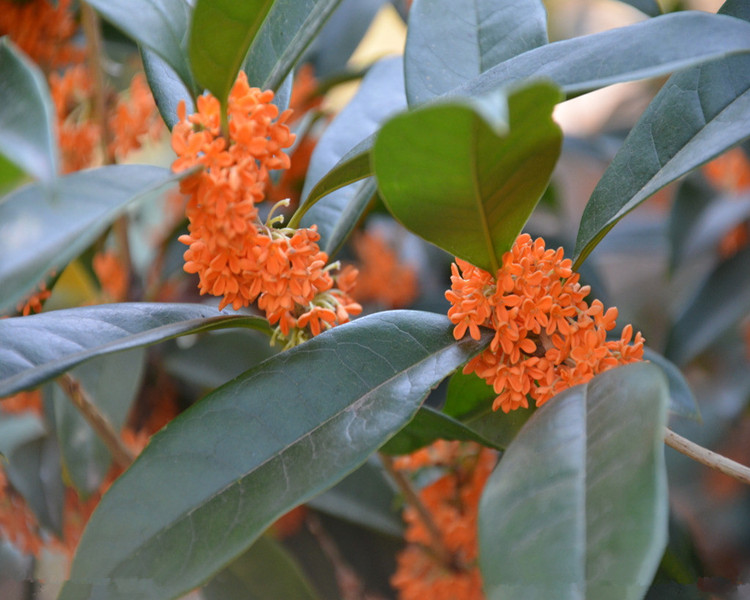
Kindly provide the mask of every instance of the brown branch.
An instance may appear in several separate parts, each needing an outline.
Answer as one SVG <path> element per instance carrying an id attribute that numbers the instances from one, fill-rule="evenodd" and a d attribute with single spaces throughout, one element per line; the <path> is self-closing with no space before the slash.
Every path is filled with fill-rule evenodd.
<path id="1" fill-rule="evenodd" d="M 111 453 L 115 462 L 125 469 L 134 461 L 134 456 L 124 444 L 107 418 L 92 401 L 78 380 L 67 373 L 58 378 L 57 382 L 69 397 L 75 406 L 107 447 Z"/>
<path id="2" fill-rule="evenodd" d="M 666 427 L 665 432 L 665 443 L 674 449 L 702 464 L 725 474 L 746 484 L 750 485 L 750 468 L 701 446 L 677 434 Z"/>
<path id="3" fill-rule="evenodd" d="M 104 75 L 101 67 L 102 45 L 100 25 L 98 16 L 91 6 L 82 1 L 81 6 L 81 17 L 87 45 L 87 60 L 89 72 L 93 85 L 93 92 L 92 105 L 93 119 L 97 124 L 100 130 L 100 142 L 103 164 L 112 164 L 112 158 L 109 151 L 109 134 L 107 120 L 107 114 Z"/>

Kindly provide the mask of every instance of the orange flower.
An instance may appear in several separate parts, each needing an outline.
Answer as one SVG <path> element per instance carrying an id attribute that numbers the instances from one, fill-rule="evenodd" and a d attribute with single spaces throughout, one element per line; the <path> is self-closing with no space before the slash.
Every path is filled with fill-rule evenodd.
<path id="1" fill-rule="evenodd" d="M 21 413 L 30 411 L 42 417 L 43 412 L 42 399 L 40 390 L 36 389 L 25 392 L 21 392 L 9 397 L 0 400 L 0 411 L 7 413 Z"/>
<path id="2" fill-rule="evenodd" d="M 156 107 L 153 97 L 143 74 L 138 72 L 132 79 L 128 93 L 120 97 L 109 119 L 112 141 L 110 145 L 109 152 L 120 159 L 124 158 L 128 153 L 141 147 L 144 138 L 157 139 L 164 127 Z"/>
<path id="3" fill-rule="evenodd" d="M 46 300 L 51 296 L 51 291 L 47 289 L 45 282 L 41 282 L 38 286 L 38 290 L 32 293 L 26 300 L 21 302 L 17 305 L 16 310 L 24 316 L 27 316 L 33 312 L 38 313 L 42 311 L 43 303 Z"/>
<path id="4" fill-rule="evenodd" d="M 120 260 L 113 251 L 97 253 L 93 258 L 92 263 L 92 267 L 100 283 L 103 292 L 109 300 L 117 302 L 125 300 L 128 289 L 128 276 L 123 267 Z"/>
<path id="5" fill-rule="evenodd" d="M 703 166 L 703 172 L 710 183 L 721 190 L 732 193 L 740 193 L 750 189 L 750 161 L 743 150 L 740 147 L 730 150 Z"/>
<path id="6" fill-rule="evenodd" d="M 579 275 L 572 272 L 572 261 L 563 258 L 563 250 L 545 249 L 544 239 L 533 240 L 524 233 L 503 257 L 501 267 L 494 276 L 459 259 L 452 266 L 451 289 L 445 293 L 451 305 L 447 315 L 455 325 L 454 336 L 460 340 L 468 330 L 473 339 L 480 339 L 479 327 L 487 327 L 495 332 L 488 349 L 470 361 L 464 368 L 465 373 L 474 372 L 492 386 L 497 395 L 492 407 L 506 412 L 527 406 L 530 397 L 539 407 L 556 394 L 573 385 L 586 382 L 594 376 L 613 367 L 643 359 L 643 338 L 639 332 L 630 346 L 632 327 L 626 327 L 620 340 L 607 343 L 606 332 L 614 329 L 617 311 L 614 307 L 605 311 L 602 303 L 596 299 L 589 305 L 585 299 L 590 289 L 579 284 Z"/>
<path id="7" fill-rule="evenodd" d="M 4 470 L 0 466 L 0 538 L 8 541 L 18 548 L 22 553 L 39 556 L 43 546 L 43 542 L 36 517 L 22 496 L 15 491 L 7 480 Z"/>

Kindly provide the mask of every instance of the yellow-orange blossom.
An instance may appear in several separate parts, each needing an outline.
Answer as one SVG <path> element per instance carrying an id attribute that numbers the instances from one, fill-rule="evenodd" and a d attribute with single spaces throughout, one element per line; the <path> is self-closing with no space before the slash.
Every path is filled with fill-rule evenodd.
<path id="1" fill-rule="evenodd" d="M 638 332 L 632 344 L 633 330 L 631 325 L 625 326 L 619 340 L 606 340 L 607 332 L 615 327 L 617 308 L 605 310 L 601 302 L 595 299 L 589 306 L 585 299 L 591 288 L 579 284 L 579 274 L 572 272 L 572 261 L 563 258 L 563 249 L 546 249 L 543 238 L 533 240 L 527 233 L 518 237 L 511 250 L 502 255 L 502 264 L 495 276 L 460 259 L 452 266 L 451 289 L 445 294 L 452 305 L 447 315 L 455 325 L 454 336 L 459 340 L 468 331 L 475 340 L 480 338 L 480 327 L 488 327 L 496 332 L 489 347 L 465 366 L 464 373 L 474 372 L 492 386 L 497 395 L 492 409 L 501 408 L 504 412 L 528 406 L 527 395 L 539 406 L 564 389 L 587 381 L 595 375 L 615 366 L 641 360 L 643 355 L 643 337 Z"/>

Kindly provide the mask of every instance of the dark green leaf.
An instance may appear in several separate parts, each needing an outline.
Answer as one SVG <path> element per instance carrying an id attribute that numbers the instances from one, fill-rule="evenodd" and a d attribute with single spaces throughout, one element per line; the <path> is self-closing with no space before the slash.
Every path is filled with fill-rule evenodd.
<path id="1" fill-rule="evenodd" d="M 731 327 L 747 314 L 750 307 L 750 247 L 745 247 L 731 258 L 721 263 L 709 276 L 675 322 L 670 331 L 664 355 L 679 366 L 685 364 L 717 340 Z"/>
<path id="2" fill-rule="evenodd" d="M 367 462 L 330 489 L 310 500 L 307 505 L 319 511 L 384 534 L 400 538 L 403 533 L 403 523 L 399 514 L 393 509 L 397 504 L 397 498 L 392 485 L 385 477 L 377 459 L 372 456 Z"/>
<path id="3" fill-rule="evenodd" d="M 56 428 L 64 467 L 71 482 L 84 497 L 99 490 L 112 462 L 110 452 L 60 387 L 52 386 L 50 391 L 54 402 Z M 118 432 L 123 428 L 132 405 L 140 389 L 145 361 L 145 352 L 141 347 L 132 351 L 106 355 L 83 364 L 72 370 L 71 374 L 83 387 L 92 401 Z"/>
<path id="4" fill-rule="evenodd" d="M 220 313 L 213 307 L 190 304 L 126 303 L 94 306 L 62 310 L 21 317 L 0 320 L 0 397 L 33 387 L 64 372 L 73 367 L 95 357 L 152 344 L 185 334 L 230 327 L 247 327 L 270 332 L 266 319 L 245 315 Z"/>
<path id="5" fill-rule="evenodd" d="M 175 598 L 195 587 L 244 552 L 275 518 L 326 489 L 351 472 L 411 419 L 430 389 L 489 342 L 453 339 L 451 324 L 446 316 L 412 311 L 393 311 L 371 315 L 327 331 L 302 345 L 271 358 L 211 394 L 186 411 L 155 436 L 130 469 L 117 480 L 103 498 L 86 529 L 60 600 Z"/>
<path id="6" fill-rule="evenodd" d="M 197 0 L 193 12 L 190 29 L 189 42 L 189 53 L 191 66 L 197 82 L 212 93 L 224 105 L 250 47 L 275 0 L 244 0 L 240 2 L 233 0 Z M 251 78 L 250 83 L 257 86 L 256 80 Z"/>
<path id="7" fill-rule="evenodd" d="M 195 85 L 187 58 L 186 45 L 187 33 L 191 10 L 191 6 L 188 0 L 89 0 L 89 4 L 106 19 L 142 46 L 151 50 L 160 56 L 180 77 L 188 89 L 195 90 Z"/>
<path id="8" fill-rule="evenodd" d="M 750 53 L 750 24 L 726 16 L 694 11 L 686 11 L 656 17 L 628 26 L 549 44 L 527 52 L 498 65 L 450 93 L 462 96 L 480 95 L 528 78 L 553 80 L 568 94 L 584 92 L 621 82 L 660 76 L 736 53 Z"/>
<path id="9" fill-rule="evenodd" d="M 576 264 L 580 264 L 607 232 L 626 214 L 658 190 L 691 170 L 715 157 L 750 135 L 750 56 L 736 56 L 677 74 L 670 78 L 634 127 L 596 187 L 583 213 L 576 243 Z"/>
<path id="10" fill-rule="evenodd" d="M 536 411 L 509 447 L 487 483 L 479 507 L 480 566 L 487 595 L 494 599 L 516 598 L 597 599 L 640 599 L 646 591 L 659 563 L 667 541 L 667 489 L 663 441 L 668 393 L 665 379 L 658 368 L 643 362 L 608 371 L 588 383 L 563 392 Z"/>
<path id="11" fill-rule="evenodd" d="M 392 118 L 381 128 L 373 149 L 373 164 L 382 198 L 393 215 L 406 227 L 439 247 L 477 266 L 494 273 L 499 267 L 502 254 L 509 249 L 523 227 L 547 185 L 561 148 L 562 136 L 560 128 L 552 119 L 552 111 L 560 96 L 557 89 L 547 83 L 537 83 L 517 90 L 508 97 L 508 126 L 498 122 L 498 109 L 494 109 L 494 119 L 488 122 L 491 98 L 478 105 L 468 99 L 433 104 Z"/>
<path id="12" fill-rule="evenodd" d="M 541 0 L 415 0 L 409 12 L 409 24 L 404 57 L 407 95 L 410 106 L 417 105 L 449 91 L 473 79 L 493 67 L 515 56 L 547 43 L 546 12 Z"/>
<path id="13" fill-rule="evenodd" d="M 327 19 L 342 0 L 276 0 L 264 24 L 250 48 L 244 67 L 251 85 L 267 89 L 276 90 L 287 77 L 305 50 L 319 32 Z"/>
<path id="14" fill-rule="evenodd" d="M 186 105 L 186 113 L 191 114 L 195 112 L 195 108 L 192 95 L 175 70 L 157 54 L 141 46 L 141 56 L 146 76 L 160 114 L 165 123 L 170 130 L 178 122 L 177 113 L 177 108 L 180 101 L 184 101 Z"/>
<path id="15" fill-rule="evenodd" d="M 711 203 L 717 192 L 699 177 L 688 177 L 681 183 L 672 203 L 668 226 L 668 230 L 670 245 L 670 270 L 673 271 L 686 257 L 687 249 L 695 246 L 691 242 L 694 231 L 701 225 L 703 213 Z"/>
<path id="16" fill-rule="evenodd" d="M 58 179 L 55 196 L 50 199 L 41 184 L 30 184 L 5 197 L 0 206 L 0 313 L 13 307 L 28 294 L 39 282 L 53 271 L 60 273 L 65 266 L 98 238 L 130 205 L 178 181 L 184 174 L 175 175 L 163 168 L 141 165 L 118 165 L 77 172 Z"/>
<path id="17" fill-rule="evenodd" d="M 460 421 L 437 410 L 427 406 L 422 406 L 409 424 L 398 433 L 381 448 L 382 453 L 393 455 L 402 455 L 411 453 L 440 439 L 449 440 L 472 441 L 491 447 L 497 448 L 494 443 L 481 435 Z"/>
<path id="18" fill-rule="evenodd" d="M 304 201 L 301 224 L 305 226 L 316 224 L 321 235 L 321 245 L 330 254 L 341 245 L 375 192 L 373 184 L 367 182 L 346 186 L 350 182 L 370 174 L 369 153 L 359 153 L 356 161 L 345 168 L 340 168 L 350 150 L 359 152 L 359 143 L 373 134 L 384 120 L 406 106 L 403 78 L 403 66 L 400 58 L 380 61 L 369 70 L 355 96 L 325 131 L 318 143 L 312 156 L 302 194 Z M 339 179 L 330 180 L 332 173 Z M 326 199 L 319 201 L 326 194 Z"/>
<path id="19" fill-rule="evenodd" d="M 318 596 L 295 561 L 280 544 L 267 536 L 261 536 L 246 552 L 222 571 L 202 589 L 201 595 L 207 600 L 315 600 Z"/>
<path id="20" fill-rule="evenodd" d="M 647 15 L 653 17 L 662 14 L 661 8 L 656 0 L 619 0 L 622 2 L 632 6 Z"/>
<path id="21" fill-rule="evenodd" d="M 669 409 L 670 413 L 691 419 L 701 421 L 701 414 L 696 400 L 693 394 L 689 384 L 682 373 L 676 365 L 657 352 L 647 347 L 644 347 L 644 360 L 650 361 L 661 368 L 667 380 L 669 391 Z"/>
<path id="22" fill-rule="evenodd" d="M 55 180 L 59 167 L 59 159 L 55 134 L 56 114 L 45 78 L 40 69 L 25 56 L 6 36 L 0 39 L 0 78 L 3 82 L 0 86 L 0 153 L 29 174 L 48 184 Z"/>

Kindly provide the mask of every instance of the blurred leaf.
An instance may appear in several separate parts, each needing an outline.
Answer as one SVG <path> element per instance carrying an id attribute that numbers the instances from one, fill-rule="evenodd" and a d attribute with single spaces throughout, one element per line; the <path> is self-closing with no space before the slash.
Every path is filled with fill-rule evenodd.
<path id="1" fill-rule="evenodd" d="M 199 84 L 210 91 L 224 106 L 249 49 L 275 0 L 246 0 L 239 2 L 232 0 L 197 0 L 192 15 L 189 38 L 189 51 L 190 61 L 195 78 Z M 255 80 L 250 79 L 251 85 L 256 85 Z"/>
<path id="2" fill-rule="evenodd" d="M 0 77 L 3 83 L 0 87 L 0 154 L 28 173 L 49 185 L 55 180 L 59 169 L 59 160 L 55 128 L 56 124 L 56 113 L 44 75 L 36 65 L 7 37 L 1 37 L 0 42 Z"/>
<path id="3" fill-rule="evenodd" d="M 71 482 L 83 497 L 98 491 L 112 463 L 110 452 L 60 387 L 52 386 L 51 391 L 54 404 L 56 429 L 62 455 L 62 462 Z M 132 405 L 140 389 L 145 363 L 145 352 L 142 347 L 131 351 L 105 355 L 83 364 L 71 371 L 71 375 L 82 384 L 92 401 L 118 432 L 123 428 Z"/>
<path id="4" fill-rule="evenodd" d="M 679 186 L 671 206 L 668 227 L 668 232 L 670 244 L 670 272 L 674 270 L 686 257 L 686 248 L 695 246 L 691 242 L 694 231 L 701 223 L 701 217 L 716 195 L 716 191 L 700 177 L 687 177 Z"/>
<path id="5" fill-rule="evenodd" d="M 44 278 L 52 271 L 61 272 L 64 267 L 97 239 L 128 207 L 184 177 L 185 173 L 176 175 L 164 168 L 142 165 L 115 165 L 77 172 L 58 179 L 54 198 L 50 199 L 40 183 L 25 186 L 6 196 L 0 205 L 0 312 L 13 308 Z"/>
<path id="6" fill-rule="evenodd" d="M 685 11 L 655 17 L 632 25 L 552 43 L 524 53 L 499 64 L 473 80 L 454 89 L 451 94 L 462 96 L 480 95 L 528 78 L 553 80 L 567 94 L 586 92 L 620 82 L 656 77 L 738 53 L 750 53 L 750 24 L 725 16 L 695 11 Z"/>
<path id="7" fill-rule="evenodd" d="M 313 41 L 304 59 L 313 64 L 316 77 L 322 79 L 338 76 L 347 70 L 347 62 L 364 37 L 377 13 L 387 0 L 343 0 Z"/>
<path id="8" fill-rule="evenodd" d="M 648 16 L 653 17 L 663 14 L 657 0 L 619 0 L 622 2 L 632 6 Z"/>
<path id="9" fill-rule="evenodd" d="M 693 68 L 673 76 L 665 84 L 631 131 L 609 167 L 597 185 L 583 213 L 576 243 L 576 265 L 581 263 L 601 239 L 622 217 L 655 192 L 691 170 L 715 157 L 750 135 L 750 56 L 741 55 Z M 750 23 L 722 15 L 705 15 L 727 22 L 724 31 L 728 45 L 732 39 L 731 28 L 746 26 L 745 43 L 750 39 Z M 681 33 L 685 43 L 696 49 L 708 50 L 686 30 Z M 661 39 L 658 47 L 662 47 L 666 39 Z"/>
<path id="10" fill-rule="evenodd" d="M 201 594 L 205 600 L 275 600 L 286 599 L 313 600 L 319 597 L 315 592 L 296 562 L 279 543 L 265 535 L 257 539 L 250 549 L 224 569 L 202 589 Z"/>
<path id="11" fill-rule="evenodd" d="M 231 327 L 247 327 L 271 333 L 266 319 L 254 316 L 220 313 L 213 307 L 192 304 L 125 303 L 75 308 L 0 320 L 0 397 L 33 387 L 66 371 L 90 359 L 123 350 L 145 346 L 185 334 Z"/>
<path id="12" fill-rule="evenodd" d="M 325 332 L 302 345 L 277 355 L 205 397 L 156 434 L 138 459 L 109 489 L 88 524 L 60 600 L 174 598 L 190 590 L 245 551 L 274 519 L 343 479 L 410 420 L 431 388 L 488 343 L 489 339 L 455 341 L 447 316 L 411 311 L 391 311 L 365 317 Z"/>
<path id="13" fill-rule="evenodd" d="M 507 450 L 486 485 L 479 507 L 480 562 L 486 594 L 493 599 L 515 598 L 598 599 L 640 599 L 647 590 L 666 546 L 668 505 L 663 439 L 668 395 L 665 379 L 657 368 L 644 362 L 607 371 L 586 384 L 564 391 L 536 411 Z"/>
<path id="14" fill-rule="evenodd" d="M 0 196 L 5 194 L 22 181 L 25 176 L 24 172 L 12 162 L 0 153 Z"/>
<path id="15" fill-rule="evenodd" d="M 671 328 L 664 354 L 669 359 L 679 366 L 685 364 L 708 347 L 747 314 L 750 307 L 750 247 L 745 247 L 729 259 L 721 263 L 708 277 L 684 309 Z"/>
<path id="16" fill-rule="evenodd" d="M 355 185 L 346 184 L 371 174 L 369 153 L 359 155 L 360 159 L 345 169 L 339 168 L 349 151 L 373 134 L 384 120 L 406 106 L 403 78 L 403 65 L 400 57 L 379 61 L 367 72 L 357 93 L 326 130 L 317 144 L 310 161 L 302 194 L 305 199 L 300 215 L 302 225 L 308 227 L 316 223 L 321 237 L 321 247 L 331 254 L 345 239 L 375 192 L 373 184 L 366 181 Z M 343 179 L 329 180 L 332 174 L 340 175 Z"/>
<path id="17" fill-rule="evenodd" d="M 140 51 L 145 73 L 155 101 L 161 116 L 170 131 L 178 121 L 177 108 L 181 99 L 185 102 L 187 115 L 195 112 L 195 108 L 192 95 L 175 70 L 157 54 L 141 46 Z"/>
<path id="18" fill-rule="evenodd" d="M 428 406 L 422 406 L 410 422 L 380 449 L 382 453 L 393 455 L 402 455 L 409 454 L 440 439 L 449 440 L 472 441 L 489 447 L 500 448 L 491 441 L 485 438 L 462 422 Z"/>
<path id="19" fill-rule="evenodd" d="M 541 0 L 416 0 L 410 9 L 408 32 L 404 56 L 406 86 L 409 105 L 414 106 L 443 94 L 469 81 L 493 67 L 515 56 L 547 43 L 546 10 Z"/>
<path id="20" fill-rule="evenodd" d="M 509 249 L 524 225 L 547 185 L 561 148 L 562 132 L 551 116 L 554 106 L 560 98 L 558 90 L 547 83 L 538 83 L 513 91 L 507 100 L 509 120 L 507 127 L 498 120 L 498 109 L 492 111 L 491 102 L 504 106 L 504 99 L 483 99 L 483 105 L 467 98 L 433 104 L 392 118 L 381 128 L 373 149 L 373 164 L 382 198 L 391 212 L 402 224 L 428 241 L 477 266 L 494 273 L 499 267 L 502 254 Z M 494 111 L 494 120 L 486 118 Z"/>
<path id="21" fill-rule="evenodd" d="M 667 380 L 669 391 L 669 409 L 670 413 L 691 419 L 701 421 L 701 414 L 695 397 L 693 394 L 689 384 L 678 367 L 673 363 L 660 354 L 647 347 L 644 347 L 644 360 L 651 362 L 661 368 Z"/>
<path id="22" fill-rule="evenodd" d="M 273 5 L 263 26 L 253 42 L 245 60 L 243 68 L 247 74 L 250 84 L 265 89 L 276 90 L 287 77 L 308 46 L 318 34 L 328 18 L 342 0 L 276 0 Z"/>
<path id="23" fill-rule="evenodd" d="M 319 511 L 386 535 L 400 538 L 403 533 L 403 523 L 399 515 L 394 509 L 397 503 L 396 495 L 392 486 L 386 479 L 376 457 L 371 457 L 368 461 L 333 487 L 307 502 L 307 505 Z"/>
<path id="24" fill-rule="evenodd" d="M 191 4 L 188 0 L 88 0 L 89 4 L 106 19 L 142 46 L 158 54 L 178 75 L 188 89 L 196 91 L 195 85 L 188 61 L 186 46 L 187 31 L 192 9 Z"/>

